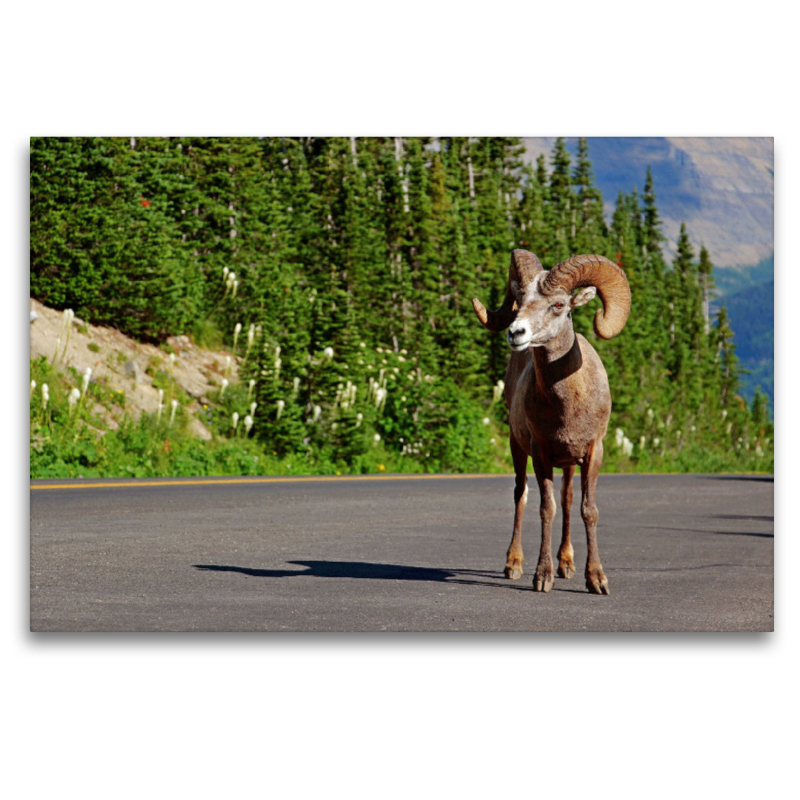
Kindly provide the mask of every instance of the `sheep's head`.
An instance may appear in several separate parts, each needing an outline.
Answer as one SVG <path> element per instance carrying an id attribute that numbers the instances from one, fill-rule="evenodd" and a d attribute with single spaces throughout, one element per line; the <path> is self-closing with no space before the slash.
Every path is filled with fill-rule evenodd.
<path id="1" fill-rule="evenodd" d="M 507 340 L 513 350 L 520 351 L 530 346 L 542 346 L 560 334 L 571 322 L 570 313 L 572 309 L 589 302 L 599 293 L 604 307 L 597 312 L 594 321 L 595 332 L 602 338 L 609 339 L 618 334 L 625 325 L 631 306 L 630 290 L 624 271 L 614 263 L 600 255 L 577 255 L 559 264 L 548 272 L 544 271 L 537 257 L 528 251 L 515 250 L 512 254 L 505 299 L 501 307 L 494 311 L 489 311 L 476 299 L 472 300 L 475 311 L 482 324 L 491 331 L 498 332 L 508 328 Z"/>

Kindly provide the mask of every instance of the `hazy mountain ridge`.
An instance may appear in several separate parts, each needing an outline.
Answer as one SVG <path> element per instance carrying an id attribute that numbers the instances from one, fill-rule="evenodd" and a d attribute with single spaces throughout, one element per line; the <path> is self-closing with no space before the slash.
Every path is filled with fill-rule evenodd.
<path id="1" fill-rule="evenodd" d="M 667 252 L 672 256 L 682 220 L 686 223 L 691 240 L 697 249 L 704 242 L 716 267 L 751 267 L 771 255 L 773 251 L 774 158 L 772 138 L 718 137 L 591 137 L 587 140 L 597 185 L 602 192 L 609 217 L 620 191 L 629 193 L 635 188 L 641 195 L 648 166 L 652 169 L 657 205 L 662 218 Z M 548 162 L 556 137 L 525 137 L 524 142 L 528 159 L 533 161 L 543 152 Z M 567 148 L 574 154 L 577 147 L 577 138 L 566 137 Z"/>

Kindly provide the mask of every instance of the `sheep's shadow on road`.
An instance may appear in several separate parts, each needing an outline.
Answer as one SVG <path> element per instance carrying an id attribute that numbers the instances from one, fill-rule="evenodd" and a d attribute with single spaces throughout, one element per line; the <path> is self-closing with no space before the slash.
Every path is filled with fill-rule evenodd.
<path id="1" fill-rule="evenodd" d="M 289 561 L 288 565 L 296 565 L 305 569 L 260 569 L 228 565 L 202 564 L 193 565 L 195 569 L 203 571 L 237 573 L 252 577 L 269 578 L 303 577 L 322 578 L 385 580 L 390 581 L 441 582 L 456 584 L 491 587 L 515 590 L 532 590 L 528 584 L 511 583 L 503 577 L 501 573 L 487 570 L 449 569 L 363 562 L 333 561 Z"/>

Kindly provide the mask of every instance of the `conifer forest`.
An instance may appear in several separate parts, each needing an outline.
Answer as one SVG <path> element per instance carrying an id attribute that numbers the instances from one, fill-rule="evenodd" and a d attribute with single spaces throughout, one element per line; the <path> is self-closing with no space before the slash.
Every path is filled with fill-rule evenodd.
<path id="1" fill-rule="evenodd" d="M 595 337 L 591 323 L 600 299 L 574 312 L 574 327 L 594 345 L 608 372 L 614 408 L 606 441 L 604 471 L 772 472 L 775 434 L 762 392 L 749 404 L 740 395 L 741 373 L 726 309 L 709 312 L 714 292 L 714 252 L 695 251 L 683 226 L 674 259 L 665 258 L 656 187 L 649 172 L 616 199 L 612 218 L 606 218 L 585 139 L 573 157 L 559 138 L 549 158 L 526 164 L 520 138 L 147 138 L 68 138 L 32 138 L 30 157 L 30 292 L 40 302 L 157 345 L 180 333 L 201 345 L 225 346 L 237 358 L 239 382 L 220 392 L 210 410 L 214 441 L 202 443 L 172 431 L 170 452 L 159 446 L 164 419 L 143 418 L 113 431 L 56 403 L 56 385 L 69 389 L 70 375 L 56 377 L 53 364 L 31 360 L 31 378 L 53 383 L 50 406 L 31 390 L 31 475 L 37 477 L 72 474 L 222 474 L 511 471 L 502 380 L 509 351 L 503 334 L 490 334 L 479 324 L 470 302 L 475 296 L 494 309 L 504 298 L 511 250 L 521 247 L 537 253 L 546 270 L 575 253 L 600 253 L 624 267 L 632 292 L 632 311 L 623 333 L 608 342 Z M 249 422 L 231 426 L 231 414 Z"/>

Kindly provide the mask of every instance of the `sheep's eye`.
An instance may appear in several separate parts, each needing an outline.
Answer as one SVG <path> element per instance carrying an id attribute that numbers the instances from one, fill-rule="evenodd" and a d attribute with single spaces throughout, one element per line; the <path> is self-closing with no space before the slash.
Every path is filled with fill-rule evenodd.
<path id="1" fill-rule="evenodd" d="M 564 307 L 564 303 L 562 302 L 556 302 L 554 305 L 555 308 L 559 310 L 563 308 Z"/>

